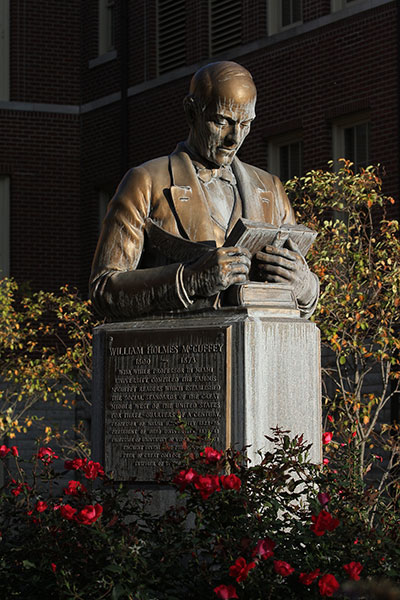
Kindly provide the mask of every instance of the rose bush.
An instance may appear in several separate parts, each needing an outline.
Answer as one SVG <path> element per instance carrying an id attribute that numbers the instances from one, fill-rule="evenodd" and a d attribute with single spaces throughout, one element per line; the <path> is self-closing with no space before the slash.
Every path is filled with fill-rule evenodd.
<path id="1" fill-rule="evenodd" d="M 250 465 L 243 451 L 214 449 L 206 441 L 191 435 L 184 442 L 181 463 L 171 483 L 179 495 L 176 504 L 160 516 L 149 512 L 149 498 L 142 492 L 125 490 L 106 475 L 101 465 L 88 459 L 72 458 L 65 462 L 65 471 L 56 474 L 53 449 L 38 450 L 33 457 L 33 480 L 27 480 L 23 461 L 5 445 L 3 460 L 6 468 L 12 459 L 16 464 L 1 494 L 0 529 L 0 597 L 37 599 L 50 598 L 96 600 L 102 598 L 136 600 L 210 600 L 235 598 L 245 600 L 330 598 L 348 598 L 345 585 L 363 585 L 383 579 L 399 582 L 400 576 L 399 519 L 397 513 L 387 514 L 379 498 L 376 507 L 378 525 L 371 528 L 368 517 L 370 497 L 365 491 L 355 492 L 337 468 L 312 465 L 307 460 L 308 445 L 299 437 L 291 439 L 277 428 L 269 438 L 275 449 L 260 456 L 260 464 Z M 59 476 L 72 472 L 75 479 L 59 484 Z"/>

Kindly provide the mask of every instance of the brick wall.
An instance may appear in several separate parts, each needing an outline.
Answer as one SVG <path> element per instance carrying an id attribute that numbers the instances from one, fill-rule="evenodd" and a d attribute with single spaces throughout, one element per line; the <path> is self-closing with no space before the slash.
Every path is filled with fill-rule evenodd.
<path id="1" fill-rule="evenodd" d="M 69 104 L 79 103 L 80 97 L 80 42 L 81 4 L 80 0 L 70 0 L 63 2 L 56 0 L 48 0 L 40 6 L 36 3 L 31 3 L 24 0 L 11 0 L 10 5 L 10 45 L 11 100 Z"/>
<path id="2" fill-rule="evenodd" d="M 34 288 L 54 289 L 68 282 L 77 285 L 79 281 L 77 267 L 80 262 L 80 160 L 79 120 L 75 116 L 14 111 L 0 111 L 0 126 L 3 141 L 0 145 L 0 172 L 10 176 L 11 198 L 10 235 L 11 239 L 10 258 L 10 273 L 20 281 L 30 281 Z"/>

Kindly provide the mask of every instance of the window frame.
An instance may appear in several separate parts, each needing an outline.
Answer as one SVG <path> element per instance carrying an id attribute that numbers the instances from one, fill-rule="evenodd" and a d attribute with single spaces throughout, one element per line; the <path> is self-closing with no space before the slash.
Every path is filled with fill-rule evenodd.
<path id="1" fill-rule="evenodd" d="M 304 144 L 302 131 L 294 131 L 272 137 L 268 142 L 268 171 L 272 174 L 276 175 L 283 181 L 281 176 L 280 153 L 280 149 L 285 146 L 289 146 L 296 143 L 300 144 L 300 172 L 299 176 L 303 175 L 303 159 L 304 151 L 303 153 Z"/>
<path id="2" fill-rule="evenodd" d="M 349 159 L 352 157 L 345 156 L 345 129 L 353 128 L 359 125 L 368 125 L 367 150 L 367 166 L 370 161 L 370 114 L 368 111 L 359 113 L 344 116 L 335 120 L 332 124 L 332 152 L 335 171 L 339 169 L 339 159 L 343 158 L 345 159 Z M 355 172 L 358 170 L 358 164 L 354 161 Z"/>
<path id="3" fill-rule="evenodd" d="M 268 36 L 274 35 L 282 31 L 286 31 L 300 25 L 304 22 L 303 15 L 303 3 L 301 9 L 302 16 L 301 20 L 293 22 L 287 25 L 283 26 L 282 21 L 282 0 L 267 0 L 267 30 Z"/>
<path id="4" fill-rule="evenodd" d="M 115 39 L 113 39 L 113 35 L 115 35 L 115 15 L 116 5 L 115 0 L 98 0 L 98 56 L 102 56 L 110 53 L 115 50 Z M 112 17 L 114 12 L 114 18 Z"/>

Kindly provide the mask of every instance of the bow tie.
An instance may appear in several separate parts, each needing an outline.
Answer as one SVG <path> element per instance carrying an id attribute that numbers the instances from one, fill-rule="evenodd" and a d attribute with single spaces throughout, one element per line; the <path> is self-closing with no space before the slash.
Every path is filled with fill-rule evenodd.
<path id="1" fill-rule="evenodd" d="M 195 164 L 197 175 L 202 182 L 207 183 L 213 180 L 213 179 L 218 178 L 228 182 L 233 185 L 236 185 L 236 180 L 231 167 L 227 166 L 222 166 L 219 168 L 212 169 L 208 169 L 204 167 L 198 167 Z"/>

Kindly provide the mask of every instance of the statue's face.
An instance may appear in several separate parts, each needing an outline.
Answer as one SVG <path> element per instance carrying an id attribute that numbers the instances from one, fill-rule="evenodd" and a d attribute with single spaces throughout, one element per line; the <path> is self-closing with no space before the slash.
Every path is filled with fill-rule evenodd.
<path id="1" fill-rule="evenodd" d="M 215 101 L 211 101 L 203 113 L 198 114 L 191 130 L 190 140 L 198 154 L 214 166 L 221 166 L 230 164 L 250 130 L 251 123 L 255 117 L 255 97 L 243 98 L 243 94 L 236 94 L 229 97 L 220 97 Z"/>

